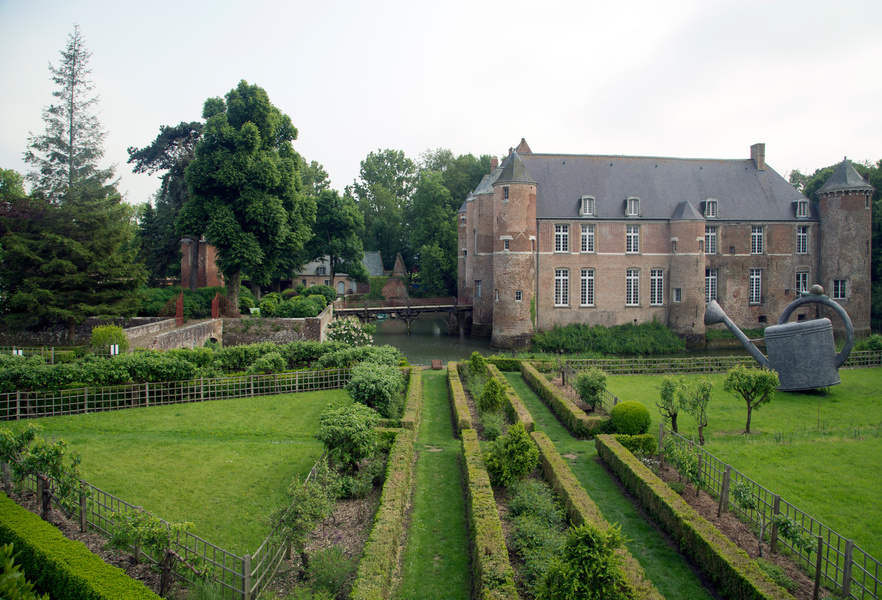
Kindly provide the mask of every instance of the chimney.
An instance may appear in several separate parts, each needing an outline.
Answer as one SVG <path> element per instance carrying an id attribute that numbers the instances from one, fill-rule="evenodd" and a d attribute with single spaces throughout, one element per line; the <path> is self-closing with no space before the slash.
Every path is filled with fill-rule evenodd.
<path id="1" fill-rule="evenodd" d="M 751 146 L 751 158 L 755 163 L 757 170 L 764 171 L 766 167 L 765 164 L 765 143 L 758 143 Z"/>
<path id="2" fill-rule="evenodd" d="M 498 158 L 495 156 L 491 156 L 490 163 L 491 170 L 491 174 L 497 169 L 498 165 Z"/>

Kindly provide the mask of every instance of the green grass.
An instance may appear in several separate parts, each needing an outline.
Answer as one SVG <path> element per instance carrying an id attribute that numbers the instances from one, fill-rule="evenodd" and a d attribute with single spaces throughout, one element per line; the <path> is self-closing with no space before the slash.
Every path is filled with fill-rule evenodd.
<path id="1" fill-rule="evenodd" d="M 829 389 L 826 394 L 776 392 L 771 402 L 753 413 L 750 436 L 743 434 L 746 417 L 745 402 L 723 390 L 724 374 L 709 376 L 715 386 L 709 409 L 706 450 L 843 536 L 851 539 L 866 552 L 877 559 L 882 559 L 882 520 L 875 517 L 882 494 L 882 478 L 878 476 L 882 446 L 882 373 L 882 369 L 852 369 L 839 371 L 842 383 Z M 660 417 L 655 405 L 659 376 L 609 376 L 608 389 L 623 400 L 638 400 L 648 407 L 653 417 L 652 431 L 657 434 Z M 681 413 L 678 420 L 680 434 L 697 437 L 697 429 L 691 417 Z"/>
<path id="2" fill-rule="evenodd" d="M 570 467 L 588 494 L 600 509 L 607 521 L 619 524 L 627 540 L 627 548 L 641 564 L 648 578 L 653 582 L 664 597 L 686 600 L 709 600 L 713 597 L 675 548 L 669 545 L 665 537 L 637 511 L 633 504 L 626 499 L 616 482 L 598 461 L 594 441 L 575 440 L 517 373 L 504 373 L 507 379 L 524 401 L 534 418 L 536 429 L 546 433 L 562 455 L 577 457 L 569 460 Z"/>
<path id="3" fill-rule="evenodd" d="M 267 516 L 284 502 L 292 478 L 306 476 L 323 449 L 321 443 L 311 437 L 319 426 L 319 416 L 329 402 L 338 405 L 352 402 L 344 390 L 339 390 L 144 408 L 40 419 L 44 437 L 55 437 L 67 440 L 82 455 L 84 479 L 99 488 L 171 522 L 191 521 L 195 535 L 238 555 L 254 552 L 270 530 Z"/>
<path id="4" fill-rule="evenodd" d="M 401 600 L 468 599 L 470 595 L 469 547 L 459 461 L 459 441 L 454 437 L 446 386 L 446 371 L 423 371 L 423 415 L 416 446 L 418 453 L 413 509 L 403 564 L 402 581 L 397 596 Z"/>

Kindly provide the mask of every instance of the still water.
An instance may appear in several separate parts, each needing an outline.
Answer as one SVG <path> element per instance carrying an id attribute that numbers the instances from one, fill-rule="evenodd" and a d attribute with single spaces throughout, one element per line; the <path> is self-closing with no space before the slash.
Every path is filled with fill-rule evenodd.
<path id="1" fill-rule="evenodd" d="M 433 359 L 440 359 L 445 365 L 449 361 L 460 361 L 466 359 L 475 351 L 485 355 L 492 354 L 489 339 L 474 339 L 467 335 L 461 337 L 447 334 L 447 326 L 443 319 L 426 313 L 414 321 L 411 326 L 411 334 L 408 335 L 404 321 L 393 319 L 374 323 L 378 326 L 374 338 L 374 345 L 383 345 L 387 344 L 399 349 L 406 357 L 410 364 L 419 365 L 429 365 Z"/>

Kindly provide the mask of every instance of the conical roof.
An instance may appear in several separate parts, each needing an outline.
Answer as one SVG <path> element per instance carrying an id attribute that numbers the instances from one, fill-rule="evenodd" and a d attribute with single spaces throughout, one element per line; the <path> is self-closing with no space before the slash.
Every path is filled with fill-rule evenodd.
<path id="1" fill-rule="evenodd" d="M 845 158 L 832 176 L 828 179 L 822 187 L 816 191 L 820 194 L 841 191 L 874 190 L 873 186 L 866 182 L 863 178 Z"/>
<path id="2" fill-rule="evenodd" d="M 689 202 L 685 200 L 679 203 L 672 214 L 670 218 L 671 221 L 702 221 L 706 219 L 694 208 L 694 206 Z"/>
<path id="3" fill-rule="evenodd" d="M 536 184 L 536 181 L 531 177 L 519 155 L 517 152 L 513 152 L 504 162 L 499 176 L 493 184 L 494 186 L 498 185 L 514 183 L 521 183 Z"/>

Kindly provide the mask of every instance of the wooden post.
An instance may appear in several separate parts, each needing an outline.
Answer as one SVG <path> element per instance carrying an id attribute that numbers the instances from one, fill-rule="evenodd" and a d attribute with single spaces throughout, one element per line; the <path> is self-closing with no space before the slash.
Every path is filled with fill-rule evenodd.
<path id="1" fill-rule="evenodd" d="M 5 492 L 7 496 L 11 496 L 12 490 L 10 476 L 10 468 L 8 463 L 2 462 L 0 465 L 0 472 L 2 472 L 2 484 Z"/>
<path id="2" fill-rule="evenodd" d="M 86 412 L 88 412 L 88 387 L 87 387 L 85 388 L 84 389 L 84 403 L 86 408 Z"/>
<path id="3" fill-rule="evenodd" d="M 242 585 L 243 583 L 242 596 L 243 600 L 251 600 L 251 554 L 245 554 L 243 558 Z"/>
<path id="4" fill-rule="evenodd" d="M 81 492 L 79 497 L 80 509 L 80 527 L 82 533 L 86 533 L 88 529 L 88 524 L 87 513 L 88 507 L 87 502 L 87 498 L 86 494 Z"/>
<path id="5" fill-rule="evenodd" d="M 770 549 L 772 554 L 777 553 L 778 529 L 778 524 L 773 518 L 770 535 L 771 536 L 770 543 Z M 773 501 L 773 506 L 772 515 L 774 517 L 780 514 L 780 496 L 776 495 Z"/>
<path id="6" fill-rule="evenodd" d="M 844 554 L 843 574 L 842 595 L 843 598 L 850 598 L 850 591 L 852 575 L 853 557 L 854 542 L 851 540 L 846 540 L 846 544 Z"/>
<path id="7" fill-rule="evenodd" d="M 663 447 L 665 434 L 664 423 L 660 423 L 659 428 L 659 438 L 658 449 L 659 457 L 662 467 L 664 466 L 664 456 Z"/>
<path id="8" fill-rule="evenodd" d="M 819 600 L 819 595 L 821 575 L 822 561 L 823 540 L 822 536 L 819 535 L 817 539 L 817 548 L 816 569 L 813 596 L 812 595 L 813 600 Z"/>
<path id="9" fill-rule="evenodd" d="M 699 489 L 703 480 L 703 453 L 698 453 L 698 473 Z M 694 448 L 694 443 L 693 446 Z"/>
<path id="10" fill-rule="evenodd" d="M 731 465 L 726 465 L 723 476 L 721 487 L 717 517 L 720 518 L 722 514 L 728 510 L 728 500 L 731 476 Z"/>
<path id="11" fill-rule="evenodd" d="M 16 393 L 16 420 L 20 420 L 20 404 L 21 406 L 20 396 L 21 392 L 17 390 Z"/>
<path id="12" fill-rule="evenodd" d="M 149 407 L 150 403 L 149 396 L 149 382 L 145 382 L 144 386 L 145 394 L 145 406 Z"/>

